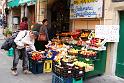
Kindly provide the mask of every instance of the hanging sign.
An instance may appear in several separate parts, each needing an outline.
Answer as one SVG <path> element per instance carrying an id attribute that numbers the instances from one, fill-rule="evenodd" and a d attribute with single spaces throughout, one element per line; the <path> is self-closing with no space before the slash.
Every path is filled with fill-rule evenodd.
<path id="1" fill-rule="evenodd" d="M 103 14 L 102 16 L 103 12 L 103 0 L 71 0 L 70 9 L 70 19 L 81 18 L 102 18 Z"/>
<path id="2" fill-rule="evenodd" d="M 96 25 L 95 30 L 95 37 L 98 38 L 105 39 L 107 43 L 108 42 L 119 42 L 119 25 Z"/>

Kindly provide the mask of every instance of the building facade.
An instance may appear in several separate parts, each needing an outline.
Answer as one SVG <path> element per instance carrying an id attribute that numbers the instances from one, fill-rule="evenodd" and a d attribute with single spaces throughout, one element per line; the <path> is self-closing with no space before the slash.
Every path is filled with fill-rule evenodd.
<path id="1" fill-rule="evenodd" d="M 123 0 L 98 0 L 96 1 L 101 1 L 104 3 L 99 3 L 103 5 L 97 5 L 102 7 L 102 11 L 100 8 L 101 13 L 99 14 L 97 18 L 85 18 L 71 19 L 70 16 L 70 10 L 71 4 L 70 6 L 71 0 L 66 0 L 68 1 L 62 0 L 36 0 L 36 3 L 33 5 L 29 5 L 28 7 L 27 3 L 26 5 L 22 4 L 15 7 L 18 8 L 19 8 L 20 13 L 18 12 L 21 19 L 24 16 L 29 16 L 30 22 L 28 23 L 32 24 L 38 22 L 42 22 L 43 19 L 46 18 L 49 20 L 49 23 L 52 30 L 55 33 L 70 31 L 76 30 L 79 29 L 95 29 L 95 25 L 118 25 L 120 26 L 120 30 L 119 35 L 120 33 L 120 38 L 119 42 L 112 43 L 108 43 L 107 50 L 106 71 L 105 72 L 106 75 L 111 75 L 115 76 L 124 77 L 124 66 L 123 51 L 124 45 L 123 43 L 124 39 L 122 35 L 124 34 L 123 30 L 124 12 L 123 13 L 124 8 L 124 4 Z M 16 8 L 15 10 L 12 6 L 11 10 L 13 13 L 9 13 L 13 16 L 15 15 L 14 12 L 15 12 Z M 90 0 L 93 1 L 95 0 Z M 82 0 L 84 1 L 86 0 Z M 24 2 L 26 3 L 28 2 Z M 10 24 L 12 24 L 11 22 Z"/>
<path id="2" fill-rule="evenodd" d="M 102 18 L 86 19 L 85 18 L 79 19 L 69 19 L 69 23 L 68 28 L 70 28 L 66 30 L 72 31 L 78 29 L 95 29 L 95 25 L 119 25 L 120 27 L 120 33 L 119 31 L 120 37 L 119 42 L 112 43 L 108 43 L 107 52 L 106 69 L 105 74 L 107 75 L 111 75 L 115 76 L 124 77 L 124 73 L 123 71 L 124 67 L 123 50 L 122 51 L 123 47 L 124 47 L 122 41 L 123 43 L 124 38 L 122 37 L 124 29 L 123 31 L 123 22 L 124 16 L 123 18 L 124 13 L 123 11 L 124 9 L 123 4 L 124 4 L 123 0 L 103 0 L 103 10 L 102 14 L 103 14 Z M 46 15 L 48 19 L 52 21 L 48 22 L 51 23 L 51 27 L 53 23 L 53 28 L 54 26 L 56 27 L 57 25 L 52 18 L 50 15 L 54 15 L 58 15 L 59 18 L 59 13 L 53 13 L 56 12 L 61 12 L 56 10 L 60 10 L 55 7 L 59 7 L 58 6 L 54 4 L 57 3 L 59 4 L 60 7 L 59 1 L 58 3 L 57 1 L 57 0 L 36 0 L 38 1 L 37 4 L 37 21 L 42 21 L 43 18 L 47 18 L 45 17 Z M 46 9 L 46 5 L 45 5 L 41 2 L 39 1 L 46 1 L 47 7 L 47 14 L 45 10 Z M 62 21 L 60 20 L 54 20 L 57 21 Z M 69 2 L 72 0 L 68 0 Z M 62 19 L 61 17 L 60 15 L 60 19 Z M 63 0 L 58 0 L 60 1 L 62 1 Z M 63 7 L 59 8 L 62 9 L 62 8 Z M 55 16 L 53 18 L 56 18 Z M 41 9 L 40 7 L 41 4 Z M 41 14 L 41 18 L 40 16 Z M 57 19 L 59 19 L 58 17 Z M 51 10 L 52 9 L 54 10 Z"/>
<path id="3" fill-rule="evenodd" d="M 123 26 L 124 15 L 124 11 L 123 13 L 124 9 L 124 1 L 122 0 L 110 0 L 106 2 L 106 6 L 105 11 L 108 13 L 105 13 L 106 18 L 105 19 L 105 23 L 108 24 L 114 24 L 112 25 L 116 24 L 120 26 L 119 36 L 120 35 L 119 43 L 113 43 L 109 46 L 111 47 L 110 49 L 112 50 L 109 50 L 110 52 L 109 51 L 110 55 L 109 53 L 110 60 L 108 57 L 108 64 L 110 64 L 110 68 L 107 69 L 111 69 L 107 71 L 110 72 L 111 70 L 111 73 L 110 74 L 118 76 L 123 78 L 124 77 L 124 73 L 123 71 L 124 67 L 124 63 L 123 56 L 124 58 L 123 53 L 123 46 L 124 46 L 122 42 L 124 41 L 123 33 L 124 29 L 123 31 L 124 24 Z"/>

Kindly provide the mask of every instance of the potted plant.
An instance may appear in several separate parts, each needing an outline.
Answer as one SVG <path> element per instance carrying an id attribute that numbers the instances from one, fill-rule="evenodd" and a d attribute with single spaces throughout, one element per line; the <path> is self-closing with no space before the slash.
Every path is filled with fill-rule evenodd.
<path id="1" fill-rule="evenodd" d="M 6 28 L 4 32 L 4 36 L 8 38 L 9 37 L 12 35 L 12 30 L 11 32 L 9 28 Z"/>

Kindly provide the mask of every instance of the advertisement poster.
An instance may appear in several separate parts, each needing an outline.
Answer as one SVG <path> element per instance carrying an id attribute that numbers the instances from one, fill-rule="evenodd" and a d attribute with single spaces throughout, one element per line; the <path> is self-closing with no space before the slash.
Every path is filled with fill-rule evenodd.
<path id="1" fill-rule="evenodd" d="M 102 18 L 103 14 L 103 0 L 71 0 L 70 9 L 70 19 L 81 18 Z"/>
<path id="2" fill-rule="evenodd" d="M 105 39 L 107 43 L 108 42 L 119 42 L 119 25 L 96 25 L 95 30 L 95 37 L 98 38 Z"/>

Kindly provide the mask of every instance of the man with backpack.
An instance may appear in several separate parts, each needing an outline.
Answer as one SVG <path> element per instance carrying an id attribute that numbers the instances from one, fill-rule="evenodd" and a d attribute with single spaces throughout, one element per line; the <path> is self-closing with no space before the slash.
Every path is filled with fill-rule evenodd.
<path id="1" fill-rule="evenodd" d="M 20 31 L 17 36 L 14 40 L 14 41 L 16 45 L 14 48 L 14 54 L 13 63 L 13 67 L 11 68 L 12 72 L 12 74 L 16 76 L 17 74 L 18 76 L 17 67 L 19 61 L 19 57 L 22 56 L 22 65 L 24 74 L 28 74 L 31 73 L 28 69 L 28 56 L 26 50 L 27 47 L 33 49 L 31 50 L 36 51 L 34 44 L 35 39 L 37 38 L 39 34 L 37 34 L 39 33 L 35 31 L 31 31 L 23 30 L 24 31 Z"/>

